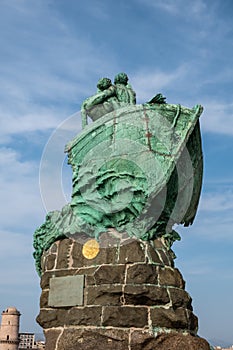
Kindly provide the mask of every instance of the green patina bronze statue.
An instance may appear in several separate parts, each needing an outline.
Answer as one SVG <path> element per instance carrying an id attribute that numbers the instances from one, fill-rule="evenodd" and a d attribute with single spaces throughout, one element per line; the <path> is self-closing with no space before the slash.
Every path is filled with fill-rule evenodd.
<path id="1" fill-rule="evenodd" d="M 73 140 L 66 145 L 66 150 L 73 172 L 73 188 L 71 202 L 64 207 L 61 212 L 57 211 L 48 213 L 45 223 L 37 229 L 34 235 L 34 256 L 36 260 L 37 272 L 41 271 L 40 262 L 43 251 L 47 250 L 54 241 L 64 237 L 71 237 L 76 238 L 83 233 L 98 240 L 100 234 L 113 228 L 119 232 L 126 232 L 128 236 L 143 240 L 151 240 L 162 236 L 169 249 L 174 241 L 180 239 L 179 234 L 172 229 L 175 224 L 183 224 L 188 227 L 193 222 L 197 209 L 201 190 L 203 166 L 199 118 L 203 109 L 199 104 L 191 109 L 179 105 L 167 104 L 163 95 L 158 94 L 145 104 L 136 104 L 136 94 L 128 83 L 128 76 L 124 73 L 119 73 L 114 80 L 114 85 L 109 78 L 101 78 L 97 85 L 97 93 L 84 101 L 81 108 L 82 123 L 83 131 Z M 94 122 L 87 126 L 88 115 Z"/>
<path id="2" fill-rule="evenodd" d="M 90 116 L 93 121 L 97 120 L 104 115 L 116 109 L 125 105 L 132 104 L 136 104 L 136 95 L 131 86 L 128 82 L 128 76 L 124 73 L 120 73 L 115 76 L 114 82 L 114 86 L 109 78 L 102 78 L 98 81 L 96 94 L 86 99 L 83 103 L 81 107 L 82 125 L 83 129 L 87 124 L 87 116 Z"/>

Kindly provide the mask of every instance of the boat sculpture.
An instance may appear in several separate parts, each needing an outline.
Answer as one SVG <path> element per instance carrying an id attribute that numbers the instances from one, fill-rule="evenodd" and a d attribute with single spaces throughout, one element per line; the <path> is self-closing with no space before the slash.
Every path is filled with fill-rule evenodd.
<path id="1" fill-rule="evenodd" d="M 72 237 L 76 239 L 83 234 L 98 239 L 100 234 L 114 228 L 118 233 L 148 241 L 162 236 L 169 249 L 174 241 L 180 239 L 179 235 L 173 228 L 175 224 L 182 224 L 186 226 L 192 224 L 196 214 L 202 185 L 203 162 L 199 118 L 203 110 L 202 106 L 197 105 L 190 109 L 180 105 L 165 103 L 165 99 L 161 94 L 157 94 L 150 102 L 142 104 L 136 104 L 135 95 L 127 81 L 123 84 L 113 85 L 109 82 L 105 87 L 83 103 L 82 108 L 83 131 L 65 146 L 65 150 L 68 154 L 68 162 L 72 165 L 73 177 L 73 186 L 71 202 L 61 210 L 48 213 L 44 224 L 37 229 L 34 235 L 34 256 L 36 260 L 37 272 L 41 271 L 40 262 L 43 251 L 47 250 L 54 241 L 64 237 Z M 92 118 L 93 123 L 86 125 L 88 116 Z M 117 88 L 120 93 L 116 94 Z"/>

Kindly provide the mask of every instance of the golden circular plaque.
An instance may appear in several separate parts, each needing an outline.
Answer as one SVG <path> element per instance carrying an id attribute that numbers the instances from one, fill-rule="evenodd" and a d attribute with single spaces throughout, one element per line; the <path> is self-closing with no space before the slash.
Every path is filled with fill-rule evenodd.
<path id="1" fill-rule="evenodd" d="M 88 259 L 92 259 L 94 258 L 98 255 L 99 251 L 99 246 L 98 242 L 94 239 L 92 239 L 88 241 L 83 245 L 82 252 L 83 256 Z"/>

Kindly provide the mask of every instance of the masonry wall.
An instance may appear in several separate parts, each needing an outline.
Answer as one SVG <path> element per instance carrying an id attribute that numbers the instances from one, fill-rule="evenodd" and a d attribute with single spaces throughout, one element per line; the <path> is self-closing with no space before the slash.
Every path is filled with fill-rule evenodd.
<path id="1" fill-rule="evenodd" d="M 198 319 L 193 313 L 191 296 L 185 291 L 185 283 L 180 272 L 175 268 L 172 254 L 159 239 L 152 242 L 145 242 L 134 239 L 123 241 L 119 240 L 106 246 L 101 246 L 97 255 L 93 258 L 86 258 L 83 254 L 83 243 L 70 239 L 64 239 L 53 244 L 49 250 L 43 256 L 42 262 L 43 270 L 41 285 L 40 313 L 37 319 L 38 323 L 44 328 L 46 339 L 46 350 L 99 349 L 125 349 L 130 350 L 149 349 L 146 344 L 151 344 L 150 350 L 157 344 L 162 335 L 173 332 L 173 336 L 182 336 L 191 337 L 192 341 L 199 339 L 195 337 L 198 327 Z M 82 276 L 83 284 L 77 286 L 77 292 L 80 305 L 69 305 L 69 295 L 73 294 L 72 287 L 66 289 L 66 278 L 61 286 L 64 301 L 55 298 L 60 306 L 51 305 L 51 293 L 57 293 L 51 290 L 54 280 L 63 281 L 62 277 L 70 277 Z M 189 344 L 189 350 L 193 348 Z"/>

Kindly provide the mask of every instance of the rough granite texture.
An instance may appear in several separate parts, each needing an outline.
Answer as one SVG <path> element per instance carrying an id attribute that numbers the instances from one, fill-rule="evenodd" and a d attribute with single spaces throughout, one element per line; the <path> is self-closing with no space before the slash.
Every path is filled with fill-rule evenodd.
<path id="1" fill-rule="evenodd" d="M 192 299 L 185 290 L 185 283 L 181 274 L 174 264 L 172 251 L 168 250 L 161 239 L 151 242 L 146 242 L 134 239 L 129 239 L 123 242 L 117 241 L 100 244 L 99 254 L 94 259 L 86 259 L 82 253 L 83 243 L 69 239 L 63 239 L 53 244 L 49 250 L 45 252 L 42 258 L 43 273 L 41 279 L 41 287 L 40 312 L 37 318 L 38 323 L 44 328 L 46 339 L 46 350 L 74 350 L 78 349 L 93 350 L 103 349 L 142 350 L 162 349 L 191 350 L 209 350 L 208 343 L 203 339 L 197 337 L 198 321 L 192 310 Z M 69 307 L 49 307 L 48 302 L 50 278 L 56 277 L 77 275 L 84 274 L 83 305 L 76 305 Z"/>

